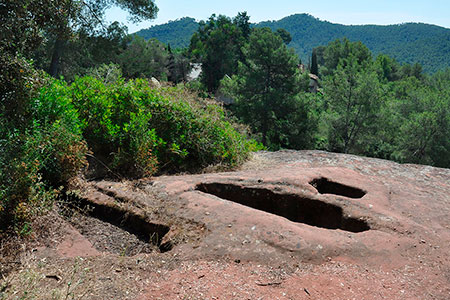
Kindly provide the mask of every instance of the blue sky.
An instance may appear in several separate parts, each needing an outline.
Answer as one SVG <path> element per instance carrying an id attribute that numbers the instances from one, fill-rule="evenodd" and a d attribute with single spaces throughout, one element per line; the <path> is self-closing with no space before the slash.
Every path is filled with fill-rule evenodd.
<path id="1" fill-rule="evenodd" d="M 117 8 L 109 9 L 106 16 L 108 21 L 118 21 L 128 26 L 130 33 L 145 28 L 187 16 L 200 20 L 206 20 L 212 13 L 234 16 L 239 12 L 246 11 L 251 18 L 251 22 L 258 22 L 268 20 L 277 20 L 296 13 L 308 13 L 322 20 L 343 24 L 374 24 L 383 25 L 410 22 L 419 22 L 433 24 L 450 28 L 450 0 L 379 0 L 375 1 L 357 0 L 274 0 L 270 1 L 262 0 L 227 0 L 223 1 L 199 0 L 155 0 L 159 10 L 158 16 L 155 20 L 142 22 L 138 24 L 128 23 L 126 13 Z"/>

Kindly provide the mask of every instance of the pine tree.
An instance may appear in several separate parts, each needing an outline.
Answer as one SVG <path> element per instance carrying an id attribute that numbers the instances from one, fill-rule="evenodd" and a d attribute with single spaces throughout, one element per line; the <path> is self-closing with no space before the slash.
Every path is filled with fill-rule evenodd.
<path id="1" fill-rule="evenodd" d="M 192 37 L 189 49 L 191 56 L 196 58 L 202 65 L 202 70 L 201 81 L 209 92 L 213 93 L 218 89 L 221 79 L 226 75 L 231 75 L 236 74 L 239 60 L 242 60 L 243 56 L 241 51 L 242 47 L 248 39 L 247 36 L 250 30 L 247 13 L 241 13 L 233 19 L 222 15 L 217 16 L 212 15 L 207 22 L 200 22 L 199 29 Z"/>
<path id="2" fill-rule="evenodd" d="M 318 75 L 318 70 L 317 55 L 314 49 L 312 53 L 311 64 L 311 68 L 310 73 L 316 75 Z"/>
<path id="3" fill-rule="evenodd" d="M 167 66 L 168 74 L 168 81 L 176 83 L 175 64 L 175 58 L 173 52 L 172 52 L 170 44 L 168 44 L 167 53 L 168 51 L 168 62 Z"/>
<path id="4" fill-rule="evenodd" d="M 236 100 L 236 113 L 245 123 L 249 124 L 255 133 L 261 133 L 263 144 L 274 150 L 281 148 L 289 148 L 300 149 L 306 147 L 306 138 L 302 129 L 304 124 L 308 122 L 307 112 L 303 103 L 298 97 L 300 86 L 298 64 L 299 59 L 292 49 L 288 48 L 279 35 L 275 34 L 268 28 L 260 28 L 254 30 L 250 37 L 249 43 L 244 47 L 243 51 L 246 57 L 246 62 L 240 64 L 237 78 L 238 82 L 238 96 Z"/>

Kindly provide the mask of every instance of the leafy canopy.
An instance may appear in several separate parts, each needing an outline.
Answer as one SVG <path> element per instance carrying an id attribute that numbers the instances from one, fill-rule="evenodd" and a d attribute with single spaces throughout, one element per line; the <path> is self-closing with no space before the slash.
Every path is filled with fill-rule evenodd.
<path id="1" fill-rule="evenodd" d="M 298 60 L 292 49 L 288 49 L 281 37 L 273 32 L 268 28 L 254 29 L 250 37 L 249 42 L 243 49 L 245 62 L 239 64 L 239 71 L 235 79 L 238 83 L 237 88 L 236 114 L 256 132 L 261 133 L 263 143 L 271 149 L 290 148 L 300 149 L 308 145 L 308 133 L 304 130 L 308 121 L 308 113 L 304 103 L 298 96 L 300 89 L 300 76 L 297 64 Z"/>

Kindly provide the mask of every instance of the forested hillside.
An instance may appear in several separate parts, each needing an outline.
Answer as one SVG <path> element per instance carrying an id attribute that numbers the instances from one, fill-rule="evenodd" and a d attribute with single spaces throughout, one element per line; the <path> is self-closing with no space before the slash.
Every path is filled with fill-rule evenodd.
<path id="1" fill-rule="evenodd" d="M 346 37 L 352 41 L 360 41 L 366 45 L 375 55 L 383 53 L 388 55 L 396 59 L 400 62 L 409 64 L 418 63 L 422 65 L 425 71 L 432 72 L 450 66 L 450 29 L 432 25 L 417 23 L 411 23 L 385 26 L 369 25 L 348 26 L 322 21 L 306 14 L 296 14 L 277 21 L 257 23 L 257 27 L 269 27 L 273 30 L 283 28 L 290 32 L 292 36 L 292 41 L 290 44 L 300 56 L 303 60 L 307 60 L 310 55 L 313 48 L 318 46 L 327 44 L 335 39 Z"/>
<path id="2" fill-rule="evenodd" d="M 432 25 L 412 23 L 384 26 L 370 25 L 347 26 L 323 21 L 306 14 L 296 14 L 277 21 L 262 22 L 254 25 L 256 27 L 268 27 L 274 30 L 284 27 L 292 36 L 292 40 L 289 46 L 293 47 L 304 62 L 308 63 L 313 48 L 322 45 L 326 45 L 330 42 L 340 38 L 346 37 L 351 41 L 361 41 L 376 55 L 383 53 L 388 55 L 403 63 L 413 64 L 417 63 L 421 64 L 425 72 L 434 72 L 450 66 L 450 29 Z M 154 26 L 136 33 L 146 39 L 155 38 L 164 43 L 170 43 L 172 47 L 187 47 L 191 36 L 199 26 L 193 18 L 185 18 L 162 25 Z"/>
<path id="3" fill-rule="evenodd" d="M 172 48 L 184 48 L 189 45 L 191 36 L 197 31 L 199 24 L 192 18 L 186 17 L 175 21 L 170 21 L 165 24 L 153 26 L 147 29 L 143 29 L 137 32 L 136 34 L 148 40 L 148 39 L 155 38 L 160 41 L 166 44 L 170 44 Z"/>

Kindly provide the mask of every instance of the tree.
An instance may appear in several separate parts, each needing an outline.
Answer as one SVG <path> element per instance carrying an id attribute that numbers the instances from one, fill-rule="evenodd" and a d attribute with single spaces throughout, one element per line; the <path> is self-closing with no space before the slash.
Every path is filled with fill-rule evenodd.
<path id="1" fill-rule="evenodd" d="M 132 38 L 127 32 L 126 26 L 122 26 L 118 22 L 114 22 L 104 29 L 101 35 L 95 36 L 84 30 L 77 31 L 66 44 L 63 57 L 61 57 L 59 71 L 59 75 L 64 77 L 66 81 L 73 81 L 76 76 L 83 76 L 91 69 L 96 68 L 104 64 L 117 63 L 119 55 L 126 49 Z M 54 36 L 48 34 L 46 38 L 48 42 L 42 44 L 32 55 L 35 67 L 41 69 L 47 69 L 50 63 L 52 56 L 52 51 L 54 43 Z"/>
<path id="2" fill-rule="evenodd" d="M 385 81 L 394 81 L 399 80 L 401 76 L 400 71 L 400 66 L 396 60 L 386 55 L 378 55 L 375 61 L 375 66 L 377 70 L 376 70 L 379 75 L 380 80 Z"/>
<path id="3" fill-rule="evenodd" d="M 132 21 L 137 22 L 144 19 L 154 19 L 158 10 L 153 0 L 133 0 L 129 1 L 121 0 L 57 0 L 51 5 L 58 7 L 58 22 L 53 23 L 47 30 L 55 36 L 54 43 L 50 65 L 48 70 L 50 75 L 54 76 L 58 76 L 60 69 L 60 62 L 67 42 L 73 34 L 75 32 L 81 29 L 93 35 L 95 35 L 104 28 L 104 22 L 102 18 L 106 9 L 113 5 L 118 6 L 130 12 Z"/>
<path id="4" fill-rule="evenodd" d="M 281 37 L 283 41 L 286 45 L 290 43 L 292 41 L 292 37 L 290 33 L 286 30 L 282 28 L 279 28 L 275 33 Z"/>
<path id="5" fill-rule="evenodd" d="M 165 46 L 157 40 L 153 39 L 146 41 L 141 37 L 135 36 L 132 42 L 128 45 L 127 49 L 123 51 L 119 57 L 119 63 L 122 67 L 123 75 L 128 78 L 135 78 L 144 77 L 149 78 L 154 77 L 157 79 L 166 79 L 168 71 L 166 67 L 168 64 L 168 52 L 166 52 Z"/>
<path id="6" fill-rule="evenodd" d="M 440 78 L 441 74 L 434 75 L 431 86 L 420 85 L 420 81 L 413 77 L 408 78 L 398 82 L 396 88 L 401 90 L 394 104 L 395 112 L 392 116 L 397 124 L 395 149 L 394 158 L 400 161 L 427 164 L 443 167 L 450 167 L 450 142 L 449 138 L 450 132 L 450 79 Z"/>
<path id="7" fill-rule="evenodd" d="M 298 58 L 291 49 L 287 48 L 280 36 L 276 35 L 268 28 L 254 29 L 250 37 L 249 42 L 243 49 L 246 59 L 246 63 L 240 63 L 238 76 L 234 79 L 238 81 L 236 111 L 237 115 L 246 123 L 250 125 L 254 132 L 261 133 L 263 144 L 272 149 L 283 147 L 300 149 L 307 145 L 307 133 L 300 130 L 304 124 L 308 122 L 307 111 L 303 101 L 298 97 L 299 87 L 299 73 L 297 65 Z"/>
<path id="8" fill-rule="evenodd" d="M 168 44 L 167 53 L 168 51 L 168 60 L 167 64 L 168 76 L 168 81 L 173 82 L 175 82 L 175 57 L 172 51 L 170 44 Z"/>
<path id="9" fill-rule="evenodd" d="M 333 73 L 338 67 L 340 65 L 344 67 L 346 62 L 350 57 L 354 58 L 357 65 L 360 69 L 367 68 L 372 62 L 372 56 L 370 51 L 365 45 L 360 42 L 351 42 L 345 38 L 339 41 L 339 39 L 328 44 L 328 46 L 324 49 L 323 54 L 323 64 L 320 72 L 324 75 L 329 75 Z"/>
<path id="10" fill-rule="evenodd" d="M 244 39 L 246 39 L 250 36 L 251 32 L 251 29 L 250 18 L 247 14 L 247 12 L 239 12 L 237 16 L 233 19 L 233 23 L 240 29 L 241 34 Z"/>
<path id="11" fill-rule="evenodd" d="M 11 55 L 15 55 L 19 53 L 27 57 L 30 53 L 36 49 L 43 40 L 43 36 L 42 32 L 47 28 L 55 25 L 60 22 L 60 16 L 58 13 L 58 6 L 54 4 L 52 0 L 0 0 L 0 49 L 2 53 L 8 53 Z"/>
<path id="12" fill-rule="evenodd" d="M 314 49 L 312 53 L 311 64 L 311 71 L 310 69 L 311 74 L 318 75 L 318 70 L 317 55 Z"/>
<path id="13" fill-rule="evenodd" d="M 420 80 L 424 79 L 423 71 L 422 67 L 419 63 L 415 63 L 414 65 L 405 64 L 402 68 L 401 70 L 403 74 L 402 73 L 402 77 L 414 77 Z"/>
<path id="14" fill-rule="evenodd" d="M 0 122 L 12 129 L 22 129 L 27 127 L 31 119 L 30 106 L 30 100 L 35 92 L 34 88 L 41 80 L 37 79 L 42 76 L 42 74 L 36 72 L 27 60 L 31 56 L 33 51 L 40 45 L 43 39 L 43 30 L 54 25 L 59 22 L 58 10 L 51 0 L 22 0 L 10 1 L 0 0 Z M 5 131 L 0 131 L 0 141 L 4 138 Z M 35 80 L 30 82 L 30 78 L 37 78 Z"/>
<path id="15" fill-rule="evenodd" d="M 207 22 L 200 22 L 198 31 L 192 36 L 189 51 L 191 57 L 202 63 L 202 71 L 201 80 L 209 92 L 215 92 L 219 86 L 220 80 L 226 75 L 230 76 L 237 73 L 238 61 L 243 59 L 243 55 L 241 49 L 245 43 L 250 30 L 249 18 L 246 13 L 240 13 L 234 19 L 221 15 L 212 15 Z"/>
<path id="16" fill-rule="evenodd" d="M 168 63 L 167 67 L 168 73 L 168 81 L 172 82 L 176 84 L 187 80 L 187 76 L 192 68 L 189 60 L 187 57 L 187 53 L 185 53 L 185 50 L 173 52 L 169 44 L 168 46 Z"/>
<path id="17" fill-rule="evenodd" d="M 328 127 L 329 135 L 329 150 L 347 153 L 358 153 L 358 146 L 364 143 L 363 136 L 372 134 L 376 130 L 377 116 L 383 104 L 383 92 L 379 83 L 377 74 L 369 69 L 362 69 L 357 57 L 352 55 L 346 59 L 340 61 L 336 71 L 325 80 L 324 85 L 324 91 L 329 109 L 328 113 L 329 121 Z"/>

